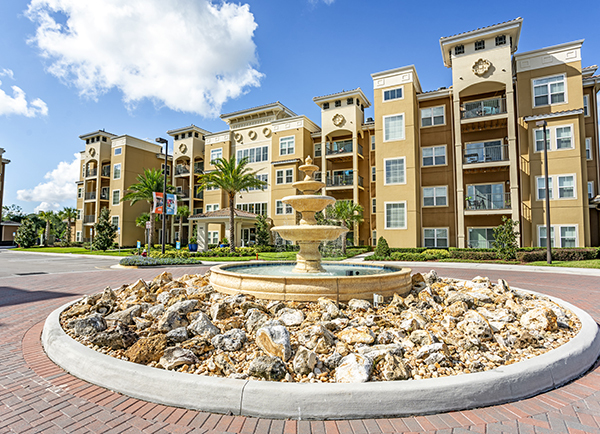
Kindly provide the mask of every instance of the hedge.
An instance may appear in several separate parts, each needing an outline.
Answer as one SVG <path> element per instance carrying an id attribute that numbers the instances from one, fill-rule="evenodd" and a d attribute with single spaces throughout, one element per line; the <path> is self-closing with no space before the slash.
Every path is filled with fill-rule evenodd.
<path id="1" fill-rule="evenodd" d="M 599 250 L 598 248 L 563 248 L 559 249 L 552 249 L 551 254 L 552 260 L 561 261 L 575 261 L 590 260 L 598 258 Z M 547 257 L 546 249 L 541 250 L 525 251 L 519 251 L 516 255 L 517 260 L 524 262 L 546 261 Z"/>
<path id="2" fill-rule="evenodd" d="M 138 256 L 129 256 L 131 257 L 126 257 L 120 260 L 120 265 L 127 266 L 149 266 L 172 265 L 203 264 L 199 259 L 191 258 L 157 258 Z"/>
<path id="3" fill-rule="evenodd" d="M 490 249 L 450 249 L 449 253 L 451 259 L 476 260 L 499 260 L 496 252 Z"/>

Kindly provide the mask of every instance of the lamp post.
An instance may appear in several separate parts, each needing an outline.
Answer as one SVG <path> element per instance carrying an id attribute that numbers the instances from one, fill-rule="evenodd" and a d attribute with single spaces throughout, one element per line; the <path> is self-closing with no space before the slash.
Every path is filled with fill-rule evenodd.
<path id="1" fill-rule="evenodd" d="M 550 264 L 552 263 L 551 251 L 551 240 L 550 209 L 549 184 L 548 169 L 547 141 L 547 122 L 544 120 L 536 122 L 536 126 L 540 126 L 543 127 L 543 135 L 544 165 L 545 189 L 546 222 L 546 233 L 547 255 L 547 263 Z"/>
<path id="2" fill-rule="evenodd" d="M 166 199 L 167 181 L 168 147 L 168 140 L 159 137 L 155 139 L 155 142 L 160 143 L 165 145 L 165 157 L 163 179 L 164 177 L 163 190 L 163 196 L 162 219 L 162 252 L 164 255 L 165 251 L 166 225 Z"/>

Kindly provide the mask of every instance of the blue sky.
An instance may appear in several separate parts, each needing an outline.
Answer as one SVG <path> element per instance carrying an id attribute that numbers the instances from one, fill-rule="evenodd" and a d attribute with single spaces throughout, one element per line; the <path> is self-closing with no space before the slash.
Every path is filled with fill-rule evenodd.
<path id="1" fill-rule="evenodd" d="M 210 2 L 203 0 L 86 0 L 13 0 L 0 2 L 0 146 L 6 150 L 4 157 L 11 160 L 6 171 L 4 204 L 17 204 L 27 212 L 74 206 L 78 163 L 73 156 L 84 148 L 79 135 L 99 129 L 144 138 L 166 137 L 167 130 L 193 124 L 214 132 L 227 129 L 217 115 L 276 101 L 320 124 L 320 113 L 312 97 L 359 87 L 372 99 L 371 73 L 414 63 L 424 90 L 450 85 L 450 70 L 443 67 L 438 38 L 520 17 L 524 18 L 519 53 L 583 38 L 583 66 L 600 63 L 600 32 L 593 22 L 600 12 L 600 2 L 577 3 L 506 1 L 501 3 L 430 1 L 425 3 L 378 0 L 253 0 L 246 3 Z"/>

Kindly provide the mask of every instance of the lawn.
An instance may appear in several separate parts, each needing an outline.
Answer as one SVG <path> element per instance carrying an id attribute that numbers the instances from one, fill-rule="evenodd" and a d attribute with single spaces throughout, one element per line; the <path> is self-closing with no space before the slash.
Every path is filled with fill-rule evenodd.
<path id="1" fill-rule="evenodd" d="M 525 265 L 538 266 L 563 267 L 584 268 L 593 268 L 600 269 L 600 259 L 595 259 L 593 260 L 571 261 L 552 261 L 552 264 L 548 264 L 546 261 L 542 261 L 532 262 Z"/>
<path id="2" fill-rule="evenodd" d="M 18 251 L 22 251 L 40 253 L 50 253 L 73 254 L 110 255 L 108 256 L 129 256 L 133 254 L 137 249 L 121 249 L 121 251 L 115 250 L 101 251 L 95 250 L 91 251 L 88 249 L 81 247 L 33 247 L 31 248 L 17 248 L 12 250 Z"/>

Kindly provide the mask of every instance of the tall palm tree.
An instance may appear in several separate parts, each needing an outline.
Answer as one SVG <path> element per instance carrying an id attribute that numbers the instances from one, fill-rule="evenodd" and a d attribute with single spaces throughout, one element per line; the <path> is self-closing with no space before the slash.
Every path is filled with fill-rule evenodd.
<path id="1" fill-rule="evenodd" d="M 44 243 L 43 241 L 44 246 L 48 246 L 48 240 L 50 235 L 51 223 L 52 219 L 54 215 L 54 211 L 50 210 L 51 211 L 41 211 L 38 213 L 39 217 L 45 222 Z"/>
<path id="2" fill-rule="evenodd" d="M 183 245 L 183 241 L 184 241 L 182 236 L 183 232 L 183 219 L 189 217 L 190 213 L 189 207 L 187 205 L 177 206 L 177 211 L 176 216 L 180 217 L 179 218 L 179 226 L 178 230 L 179 232 L 179 240 Z"/>
<path id="3" fill-rule="evenodd" d="M 68 246 L 71 242 L 72 235 L 71 230 L 71 223 L 77 216 L 77 209 L 70 207 L 66 207 L 58 213 L 60 218 L 67 221 L 66 238 L 66 242 Z"/>
<path id="4" fill-rule="evenodd" d="M 199 175 L 199 183 L 198 192 L 208 187 L 219 188 L 227 194 L 229 201 L 230 250 L 233 254 L 235 247 L 234 212 L 234 203 L 235 195 L 239 192 L 247 191 L 251 188 L 263 188 L 267 183 L 257 178 L 257 171 L 252 171 L 248 166 L 248 159 L 244 158 L 238 163 L 235 155 L 232 155 L 229 160 L 220 158 L 212 162 L 217 170 Z"/>
<path id="5" fill-rule="evenodd" d="M 162 170 L 152 169 L 144 169 L 144 173 L 137 176 L 137 183 L 130 185 L 126 193 L 120 201 L 129 201 L 131 206 L 140 201 L 146 201 L 149 205 L 151 217 L 154 217 L 155 213 L 153 211 L 153 193 L 155 192 L 159 193 L 163 191 L 164 178 Z M 150 229 L 151 245 L 155 244 L 155 218 L 151 218 L 150 219 Z M 175 189 L 172 185 L 168 184 L 166 193 L 173 193 Z"/>
<path id="6" fill-rule="evenodd" d="M 360 224 L 363 220 L 363 214 L 364 210 L 362 206 L 350 200 L 338 200 L 335 204 L 327 209 L 327 213 L 330 218 L 339 221 L 340 223 L 351 231 L 354 231 L 355 224 Z M 346 256 L 346 233 L 342 237 L 342 254 Z"/>

